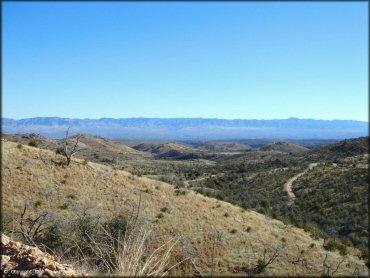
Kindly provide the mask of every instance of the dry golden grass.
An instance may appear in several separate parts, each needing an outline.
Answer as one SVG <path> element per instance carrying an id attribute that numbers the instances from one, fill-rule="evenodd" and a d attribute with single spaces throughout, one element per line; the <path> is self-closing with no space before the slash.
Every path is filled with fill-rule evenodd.
<path id="1" fill-rule="evenodd" d="M 176 194 L 176 190 L 172 185 L 149 179 L 136 177 L 127 172 L 112 169 L 111 167 L 89 162 L 86 166 L 82 160 L 75 160 L 68 168 L 56 164 L 64 158 L 50 151 L 26 146 L 21 149 L 17 148 L 17 143 L 3 142 L 2 172 L 3 176 L 3 213 L 17 214 L 25 203 L 33 204 L 38 200 L 42 201 L 41 207 L 51 209 L 60 217 L 68 217 L 73 214 L 72 210 L 59 208 L 64 204 L 84 207 L 105 213 L 112 217 L 115 213 L 135 209 L 141 197 L 140 216 L 150 223 L 155 235 L 152 239 L 153 248 L 157 248 L 172 238 L 179 238 L 178 243 L 174 246 L 170 265 L 185 259 L 171 274 L 191 274 L 200 273 L 205 274 L 244 275 L 242 268 L 248 265 L 255 265 L 258 259 L 262 257 L 265 248 L 285 245 L 274 264 L 267 267 L 265 274 L 270 275 L 321 275 L 326 252 L 322 247 L 323 241 L 313 239 L 301 229 L 291 227 L 253 211 L 243 211 L 239 207 L 189 191 L 185 195 Z M 336 274 L 341 275 L 352 275 L 356 268 L 363 269 L 363 274 L 368 274 L 363 262 L 352 255 L 348 255 Z M 343 257 L 336 252 L 328 252 L 327 264 L 335 266 Z M 299 257 L 306 259 L 307 263 L 291 263 Z M 73 200 L 67 197 L 72 195 L 76 197 Z M 166 213 L 160 210 L 167 207 Z M 309 246 L 314 243 L 314 247 Z M 159 213 L 162 217 L 158 218 Z"/>

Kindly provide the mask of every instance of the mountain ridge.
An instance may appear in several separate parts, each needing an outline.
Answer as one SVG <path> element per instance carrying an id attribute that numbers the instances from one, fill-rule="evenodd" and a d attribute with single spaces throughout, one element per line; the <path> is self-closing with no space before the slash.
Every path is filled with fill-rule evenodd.
<path id="1" fill-rule="evenodd" d="M 235 119 L 189 118 L 117 118 L 83 119 L 51 117 L 37 117 L 14 120 L 10 118 L 2 118 L 3 133 L 39 133 L 45 136 L 59 138 L 64 136 L 67 128 L 71 125 L 71 134 L 76 133 L 87 133 L 113 139 L 157 139 L 180 140 L 203 139 L 209 140 L 220 139 L 261 139 L 265 138 L 276 139 L 300 139 L 311 138 L 340 139 L 360 137 L 368 134 L 368 122 L 352 120 L 321 120 L 292 118 L 284 119 L 261 120 L 249 119 Z"/>

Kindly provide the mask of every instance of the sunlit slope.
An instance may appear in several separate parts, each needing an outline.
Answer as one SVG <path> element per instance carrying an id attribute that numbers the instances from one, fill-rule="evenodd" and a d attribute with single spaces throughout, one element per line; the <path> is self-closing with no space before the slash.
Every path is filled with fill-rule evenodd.
<path id="1" fill-rule="evenodd" d="M 132 211 L 138 204 L 141 198 L 139 216 L 152 223 L 156 244 L 173 237 L 180 237 L 174 258 L 188 258 L 175 274 L 195 274 L 194 264 L 204 273 L 210 273 L 213 265 L 213 274 L 245 274 L 244 269 L 247 265 L 255 265 L 258 259 L 263 257 L 264 248 L 285 245 L 275 263 L 267 268 L 265 274 L 276 275 L 321 275 L 326 251 L 322 248 L 323 240 L 314 240 L 301 229 L 285 226 L 282 222 L 270 219 L 253 211 L 244 211 L 240 208 L 224 202 L 188 192 L 176 190 L 172 185 L 145 178 L 140 178 L 123 171 L 115 170 L 108 166 L 92 163 L 85 164 L 82 160 L 76 160 L 68 168 L 57 164 L 64 158 L 50 151 L 26 146 L 19 149 L 15 143 L 3 142 L 2 170 L 3 214 L 9 216 L 19 213 L 24 204 L 34 205 L 39 199 L 42 203 L 41 208 L 53 210 L 57 218 L 69 217 L 81 209 L 87 209 L 103 212 L 108 216 L 124 211 Z M 357 267 L 363 268 L 364 263 L 352 255 L 348 255 L 336 274 L 341 275 L 351 275 Z M 335 267 L 342 258 L 337 252 L 329 253 L 327 262 Z M 305 258 L 306 263 L 293 263 L 298 257 Z M 167 212 L 160 212 L 164 207 L 168 208 Z"/>

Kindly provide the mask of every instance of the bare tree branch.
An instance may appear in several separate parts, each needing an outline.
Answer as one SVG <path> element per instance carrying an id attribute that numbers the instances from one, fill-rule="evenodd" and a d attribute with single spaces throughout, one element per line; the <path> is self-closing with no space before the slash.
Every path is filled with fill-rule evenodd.
<path id="1" fill-rule="evenodd" d="M 81 134 L 76 136 L 74 144 L 71 143 L 71 138 L 69 138 L 69 134 L 70 126 L 69 126 L 66 132 L 65 138 L 63 141 L 63 145 L 62 150 L 59 150 L 58 153 L 64 155 L 67 161 L 67 166 L 69 166 L 71 162 L 72 158 L 76 153 L 80 151 L 79 147 L 78 149 L 78 145 L 79 143 L 81 138 Z"/>

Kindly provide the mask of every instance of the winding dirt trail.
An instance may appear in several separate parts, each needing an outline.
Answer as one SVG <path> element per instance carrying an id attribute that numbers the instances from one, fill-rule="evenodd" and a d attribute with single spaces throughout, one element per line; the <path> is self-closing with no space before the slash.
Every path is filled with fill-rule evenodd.
<path id="1" fill-rule="evenodd" d="M 306 170 L 296 175 L 287 181 L 284 186 L 284 190 L 286 190 L 290 199 L 289 204 L 292 204 L 294 201 L 296 197 L 292 190 L 292 186 L 295 181 L 303 175 L 307 173 L 307 171 L 313 168 L 319 164 L 317 163 L 311 163 Z"/>

